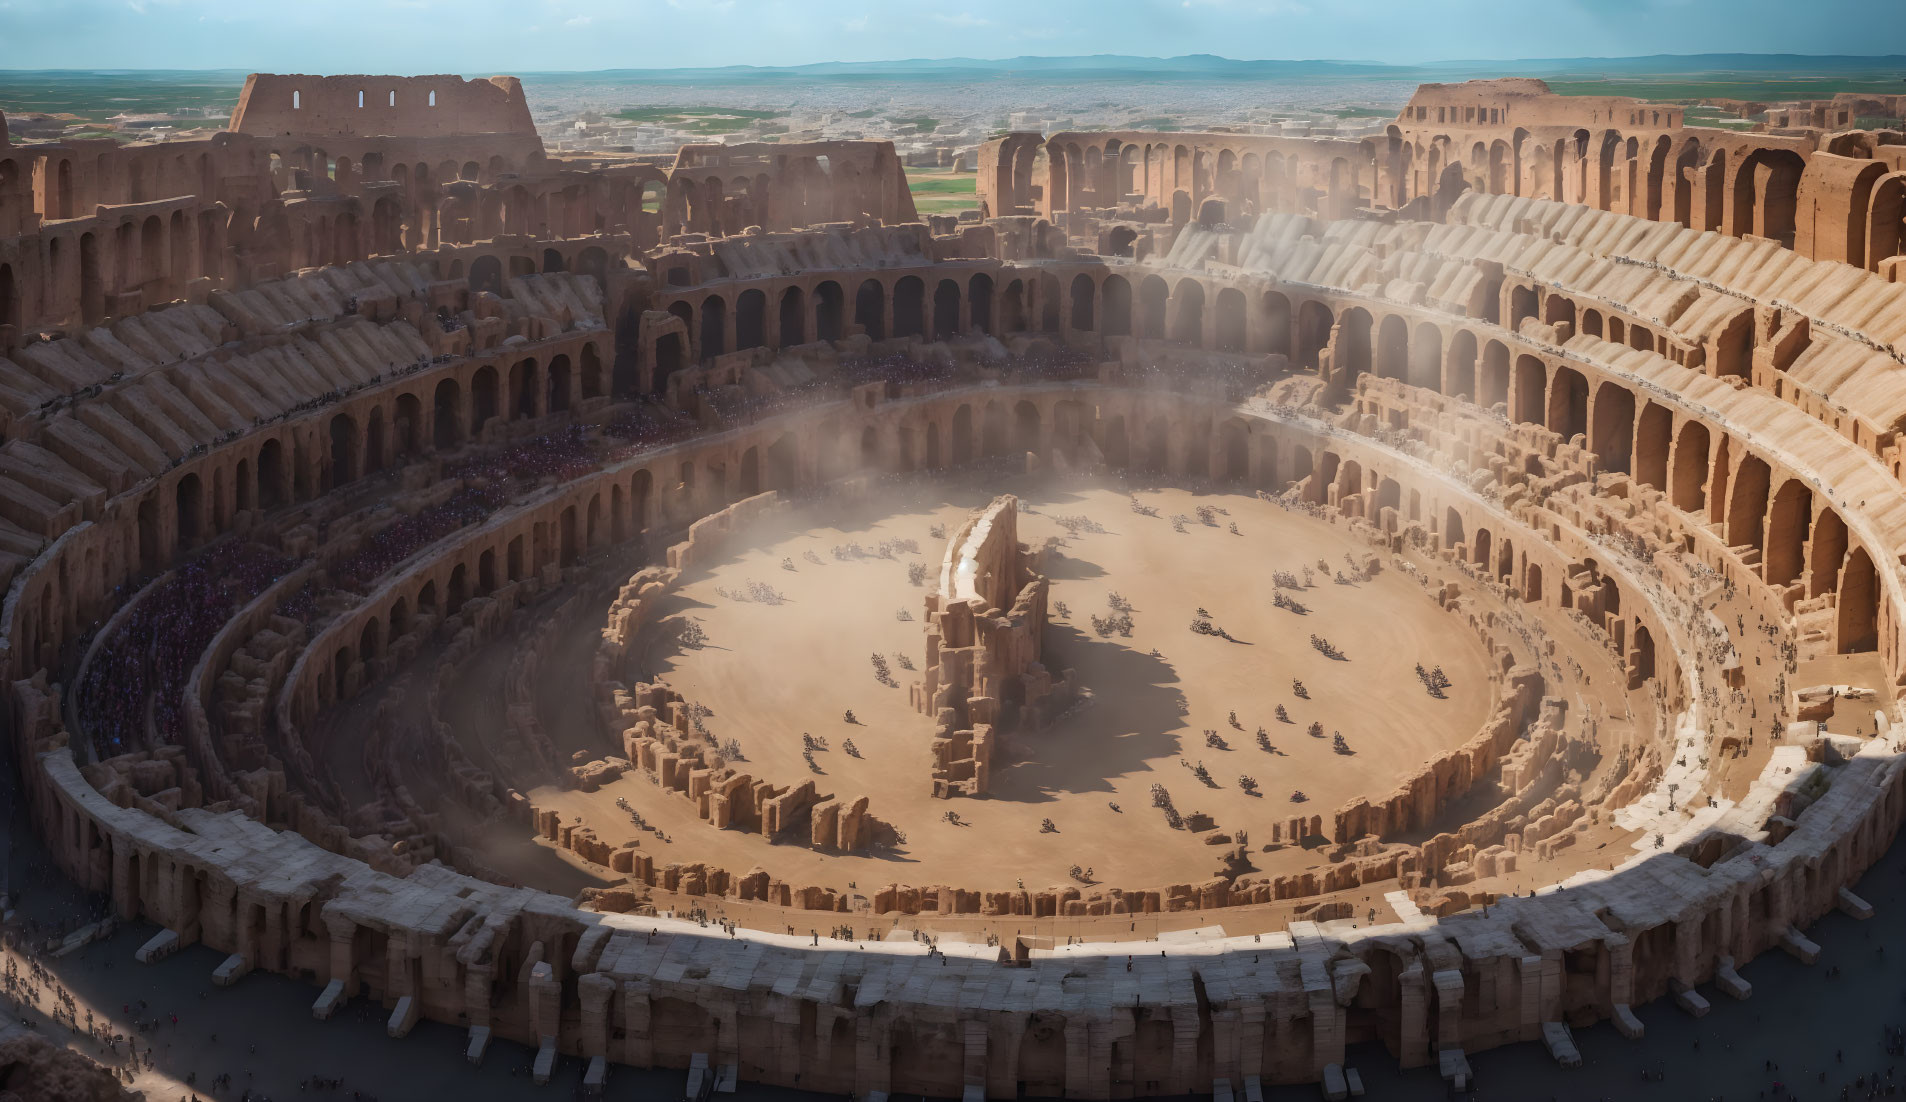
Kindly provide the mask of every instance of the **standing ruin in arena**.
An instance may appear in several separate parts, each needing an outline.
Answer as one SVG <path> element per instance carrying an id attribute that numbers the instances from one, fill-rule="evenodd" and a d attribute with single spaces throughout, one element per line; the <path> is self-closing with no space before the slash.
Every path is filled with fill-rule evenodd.
<path id="1" fill-rule="evenodd" d="M 515 78 L 252 75 L 224 132 L 156 143 L 0 141 L 0 570 L 6 729 L 35 827 L 65 876 L 156 931 L 138 959 L 211 946 L 221 986 L 263 969 L 307 982 L 315 1020 L 371 1006 L 398 1038 L 426 1019 L 463 1029 L 472 1062 L 496 1039 L 528 1045 L 539 1083 L 572 1058 L 595 1088 L 620 1064 L 841 1093 L 1113 1099 L 1321 1082 L 1331 1098 L 1361 1085 L 1345 1046 L 1367 1042 L 1466 1085 L 1474 1052 L 1522 1041 L 1579 1063 L 1571 1031 L 1602 1020 L 1639 1039 L 1641 1003 L 1752 993 L 1738 969 L 1770 950 L 1816 959 L 1806 928 L 1829 911 L 1872 916 L 1851 888 L 1900 827 L 1906 321 L 1906 136 L 1856 127 L 1862 104 L 1823 100 L 1759 131 L 1695 126 L 1678 105 L 1555 93 L 1533 78 L 1423 85 L 1390 124 L 1362 139 L 1181 131 L 1010 131 L 979 148 L 977 219 L 919 213 L 900 158 L 886 141 L 695 143 L 662 160 L 546 150 Z"/>

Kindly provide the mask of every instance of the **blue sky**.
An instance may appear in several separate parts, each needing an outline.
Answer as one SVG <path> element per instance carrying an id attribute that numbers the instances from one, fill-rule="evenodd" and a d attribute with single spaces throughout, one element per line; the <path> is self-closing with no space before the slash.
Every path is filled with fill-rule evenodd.
<path id="1" fill-rule="evenodd" d="M 0 0 L 0 68 L 231 68 L 279 72 L 480 73 L 877 60 L 912 57 L 1214 53 L 1236 58 L 1338 58 L 1388 62 L 1705 52 L 1906 53 L 1906 0 L 1501 0 L 901 0 Z"/>

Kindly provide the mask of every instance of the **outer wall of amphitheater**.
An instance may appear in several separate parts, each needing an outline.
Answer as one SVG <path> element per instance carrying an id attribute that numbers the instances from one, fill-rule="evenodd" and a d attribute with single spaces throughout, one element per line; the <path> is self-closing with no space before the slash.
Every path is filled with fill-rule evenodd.
<path id="1" fill-rule="evenodd" d="M 1737 968 L 1772 948 L 1812 959 L 1804 928 L 1831 909 L 1871 914 L 1847 889 L 1901 825 L 1901 763 L 1889 732 L 1906 670 L 1897 389 L 1901 146 L 1846 131 L 1721 135 L 1636 101 L 1552 97 L 1525 80 L 1424 88 L 1382 139 L 1361 143 L 1173 134 L 1009 135 L 983 150 L 983 224 L 918 226 L 891 148 L 685 149 L 674 169 L 561 163 L 540 150 L 514 80 L 376 79 L 378 129 L 351 126 L 355 78 L 259 77 L 229 133 L 184 152 L 0 145 L 0 444 L 9 726 L 35 820 L 67 876 L 162 930 L 144 956 L 199 942 L 227 955 L 219 983 L 262 968 L 310 981 L 320 1019 L 354 999 L 386 1007 L 395 1036 L 424 1018 L 468 1028 L 473 1059 L 494 1036 L 608 1065 L 730 1068 L 750 1080 L 838 1092 L 1108 1098 L 1204 1092 L 1217 1083 L 1336 1081 L 1348 1043 L 1378 1039 L 1404 1064 L 1463 1072 L 1463 1053 L 1531 1040 L 1567 1059 L 1570 1028 L 1606 1018 L 1638 1037 L 1634 1004 L 1743 987 Z M 1085 467 L 1247 489 L 1334 518 L 1386 563 L 1442 563 L 1466 578 L 1440 598 L 1496 644 L 1519 629 L 1478 594 L 1590 639 L 1660 717 L 1620 770 L 1574 777 L 1529 761 L 1581 750 L 1561 702 L 1506 644 L 1494 724 L 1398 791 L 1315 814 L 1325 872 L 1100 889 L 1000 890 L 1001 884 L 889 884 L 872 912 L 1080 920 L 1144 914 L 1283 915 L 1270 933 L 1175 941 L 1155 958 L 1123 941 L 851 942 L 791 932 L 856 916 L 845 895 L 756 871 L 589 857 L 590 844 L 488 774 L 469 786 L 504 819 L 621 874 L 650 912 L 537 892 L 465 863 L 448 832 L 382 833 L 332 811 L 319 742 L 326 717 L 414 666 L 454 660 L 617 552 L 652 562 L 617 598 L 631 608 L 748 515 L 777 501 L 1009 456 L 1021 469 Z M 354 484 L 388 473 L 421 502 L 466 488 L 442 466 L 576 424 L 611 427 L 646 401 L 679 425 L 524 490 L 351 589 L 276 653 L 253 711 L 234 704 L 255 647 L 291 594 L 327 574 Z M 269 535 L 295 564 L 234 612 L 186 676 L 176 741 L 102 754 L 75 685 L 142 596 L 224 537 Z M 1696 598 L 1733 593 L 1808 653 L 1874 663 L 1872 735 L 1825 734 L 1780 692 L 1779 743 L 1756 778 L 1696 812 L 1734 700 L 1767 676 L 1728 662 Z M 877 352 L 965 371 L 930 383 L 894 378 L 789 397 L 791 371 Z M 1631 854 L 1523 894 L 1488 888 L 1492 875 L 1543 868 L 1587 837 L 1623 837 Z M 735 932 L 656 912 L 721 898 L 783 909 L 791 922 Z M 1366 887 L 1403 898 L 1395 922 L 1357 922 L 1349 893 Z M 1506 795 L 1467 823 L 1443 815 L 1486 774 Z M 772 250 L 841 261 L 766 277 Z M 1060 378 L 1013 367 L 1064 348 L 1075 357 Z"/>

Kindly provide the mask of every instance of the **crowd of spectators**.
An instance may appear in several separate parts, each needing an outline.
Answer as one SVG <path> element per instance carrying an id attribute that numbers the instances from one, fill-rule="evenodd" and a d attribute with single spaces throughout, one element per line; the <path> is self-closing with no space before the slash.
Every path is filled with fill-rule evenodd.
<path id="1" fill-rule="evenodd" d="M 213 546 L 147 587 L 99 645 L 78 686 L 77 705 L 82 726 L 99 757 L 107 757 L 158 744 L 177 743 L 183 729 L 183 691 L 195 663 L 237 608 L 252 600 L 297 563 L 257 544 L 231 539 Z"/>

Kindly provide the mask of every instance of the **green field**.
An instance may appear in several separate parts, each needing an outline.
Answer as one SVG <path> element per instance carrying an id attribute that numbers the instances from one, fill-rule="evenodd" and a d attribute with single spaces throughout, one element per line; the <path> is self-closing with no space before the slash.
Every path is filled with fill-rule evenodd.
<path id="1" fill-rule="evenodd" d="M 898 127 L 910 127 L 917 133 L 924 134 L 931 133 L 938 129 L 940 120 L 927 116 L 915 117 L 890 117 L 887 121 Z"/>
<path id="2" fill-rule="evenodd" d="M 637 123 L 659 125 L 700 135 L 717 135 L 737 132 L 761 122 L 785 117 L 785 111 L 721 107 L 652 106 L 629 108 L 615 112 L 614 117 Z"/>
<path id="3" fill-rule="evenodd" d="M 918 211 L 921 215 L 954 213 L 977 207 L 976 193 L 977 175 L 972 173 L 955 173 L 943 170 L 910 168 L 906 170 L 909 185 Z"/>
<path id="4" fill-rule="evenodd" d="M 241 91 L 245 75 L 241 72 L 151 72 L 129 73 L 0 71 L 0 110 L 12 115 L 42 113 L 65 118 L 68 122 L 92 127 L 82 136 L 132 139 L 140 132 L 115 133 L 107 130 L 112 116 L 165 114 L 188 110 L 211 109 L 211 117 L 185 119 L 174 124 L 179 129 L 223 129 Z"/>

